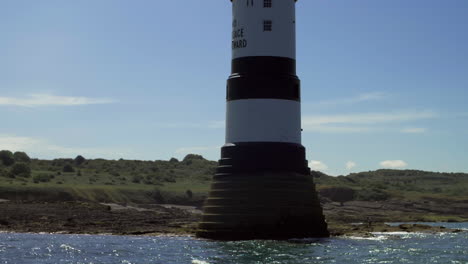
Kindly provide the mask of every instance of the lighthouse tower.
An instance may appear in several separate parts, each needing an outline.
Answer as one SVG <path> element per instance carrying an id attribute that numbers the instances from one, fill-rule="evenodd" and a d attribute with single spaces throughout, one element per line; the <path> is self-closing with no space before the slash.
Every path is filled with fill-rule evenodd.
<path id="1" fill-rule="evenodd" d="M 248 239 L 279 239 L 328 236 L 327 228 L 305 155 L 305 149 L 301 144 L 300 81 L 296 75 L 295 10 L 296 0 L 231 0 L 233 13 L 232 24 L 232 69 L 227 84 L 226 141 L 221 150 L 221 158 L 207 199 L 204 205 L 204 210 L 197 236 L 206 238 L 227 240 Z"/>

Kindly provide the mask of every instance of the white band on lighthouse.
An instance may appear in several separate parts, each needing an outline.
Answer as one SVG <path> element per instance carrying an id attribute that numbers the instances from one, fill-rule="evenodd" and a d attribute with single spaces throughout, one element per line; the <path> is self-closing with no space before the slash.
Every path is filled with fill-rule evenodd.
<path id="1" fill-rule="evenodd" d="M 271 7 L 265 7 L 264 1 L 258 0 L 233 0 L 233 7 L 232 59 L 251 56 L 269 56 L 284 57 L 296 59 L 295 26 L 295 0 L 286 0 L 274 1 Z"/>
<path id="2" fill-rule="evenodd" d="M 245 142 L 271 142 L 292 143 L 301 144 L 301 138 L 300 102 L 291 100 L 265 99 L 248 99 L 246 100 L 236 100 L 227 102 L 226 133 L 226 143 Z"/>

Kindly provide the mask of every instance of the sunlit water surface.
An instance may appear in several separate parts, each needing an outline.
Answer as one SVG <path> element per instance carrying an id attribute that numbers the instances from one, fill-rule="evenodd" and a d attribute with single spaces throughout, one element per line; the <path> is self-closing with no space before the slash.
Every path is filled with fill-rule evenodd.
<path id="1" fill-rule="evenodd" d="M 249 263 L 347 263 L 468 263 L 468 232 L 455 233 L 426 234 L 418 233 L 376 233 L 373 238 L 355 237 L 322 239 L 318 240 L 276 241 L 215 242 L 187 237 L 152 237 L 85 235 L 29 234 L 0 233 L 0 263 L 10 264 L 47 263 L 100 264 L 133 263 L 175 263 L 179 264 L 186 263 L 198 264 L 217 263 L 234 263 L 238 264 Z M 447 227 L 468 229 L 468 223 L 438 223 Z"/>

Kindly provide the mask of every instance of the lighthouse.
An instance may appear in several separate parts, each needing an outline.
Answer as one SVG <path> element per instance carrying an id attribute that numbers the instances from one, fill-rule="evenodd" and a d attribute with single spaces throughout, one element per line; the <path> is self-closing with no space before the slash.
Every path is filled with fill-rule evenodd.
<path id="1" fill-rule="evenodd" d="M 305 149 L 301 143 L 301 124 L 300 81 L 296 74 L 296 25 L 295 12 L 296 0 L 232 0 L 232 51 L 231 74 L 227 82 L 226 132 L 225 143 L 221 150 L 221 158 L 212 182 L 210 193 L 204 204 L 202 219 L 198 226 L 197 237 L 224 240 L 264 239 L 281 239 L 328 236 L 327 227 L 306 158 Z"/>

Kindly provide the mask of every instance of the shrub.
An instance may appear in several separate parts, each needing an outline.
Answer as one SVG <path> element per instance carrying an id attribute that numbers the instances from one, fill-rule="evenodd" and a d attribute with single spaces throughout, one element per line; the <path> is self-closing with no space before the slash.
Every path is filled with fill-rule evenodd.
<path id="1" fill-rule="evenodd" d="M 161 192 L 157 189 L 153 190 L 155 191 L 150 192 L 150 197 L 151 197 L 158 203 L 165 203 L 166 201 L 166 200 Z"/>
<path id="2" fill-rule="evenodd" d="M 171 163 L 178 163 L 179 161 L 179 160 L 173 157 L 168 161 Z"/>
<path id="3" fill-rule="evenodd" d="M 132 177 L 132 182 L 135 183 L 140 183 L 142 179 L 142 177 L 138 175 L 136 175 Z"/>
<path id="4" fill-rule="evenodd" d="M 72 164 L 74 162 L 73 159 L 55 159 L 52 161 L 52 165 L 58 167 L 62 167 L 68 164 Z"/>
<path id="5" fill-rule="evenodd" d="M 49 182 L 53 177 L 52 175 L 46 174 L 39 174 L 33 177 L 33 181 L 34 183 L 45 182 Z"/>
<path id="6" fill-rule="evenodd" d="M 376 188 L 370 189 L 366 188 L 364 189 L 359 191 L 356 198 L 358 199 L 356 200 L 369 201 L 381 201 L 386 200 L 390 198 L 390 195 L 386 192 L 380 189 L 374 189 Z"/>
<path id="7" fill-rule="evenodd" d="M 323 176 L 325 176 L 327 175 L 319 171 L 316 171 L 312 170 L 311 172 L 311 176 L 316 177 L 314 178 L 319 178 Z"/>
<path id="8" fill-rule="evenodd" d="M 195 154 L 189 154 L 185 156 L 182 162 L 187 165 L 191 165 L 192 164 L 194 160 L 206 160 L 203 157 L 203 156 Z"/>
<path id="9" fill-rule="evenodd" d="M 31 176 L 31 170 L 29 166 L 27 164 L 23 163 L 15 163 L 11 168 L 10 173 L 10 177 L 14 178 L 18 176 L 18 177 L 22 177 L 27 178 Z"/>
<path id="10" fill-rule="evenodd" d="M 152 185 L 155 183 L 151 180 L 145 179 L 143 181 L 144 184 L 148 185 Z"/>
<path id="11" fill-rule="evenodd" d="M 329 199 L 336 202 L 340 202 L 341 205 L 345 204 L 343 203 L 345 202 L 353 200 L 355 196 L 355 192 L 353 189 L 346 187 L 327 187 L 329 188 L 324 188 L 319 191 L 320 195 Z"/>
<path id="12" fill-rule="evenodd" d="M 158 175 L 156 176 L 155 177 L 156 181 L 161 182 L 165 182 L 174 183 L 176 182 L 176 178 L 175 180 L 174 176 L 166 175 Z M 172 174 L 173 174 L 173 172 L 169 172 Z"/>
<path id="13" fill-rule="evenodd" d="M 7 171 L 4 169 L 0 167 L 0 177 L 7 177 Z"/>
<path id="14" fill-rule="evenodd" d="M 85 162 L 86 160 L 83 156 L 79 155 L 74 159 L 74 164 L 78 166 L 79 166 Z"/>
<path id="15" fill-rule="evenodd" d="M 190 199 L 193 197 L 193 193 L 189 188 L 186 192 L 187 197 Z"/>
<path id="16" fill-rule="evenodd" d="M 15 162 L 14 157 L 12 152 L 7 150 L 4 150 L 0 151 L 0 161 L 6 166 L 10 166 L 14 164 Z"/>
<path id="17" fill-rule="evenodd" d="M 64 172 L 74 172 L 74 168 L 69 164 L 68 164 L 64 166 L 62 170 Z"/>
<path id="18" fill-rule="evenodd" d="M 149 184 L 153 184 L 154 183 L 153 179 L 151 175 L 146 175 L 144 178 L 143 183 L 149 185 Z"/>
<path id="19" fill-rule="evenodd" d="M 31 160 L 29 156 L 24 152 L 15 152 L 13 155 L 13 157 L 16 163 L 17 162 L 22 162 L 29 163 Z"/>

